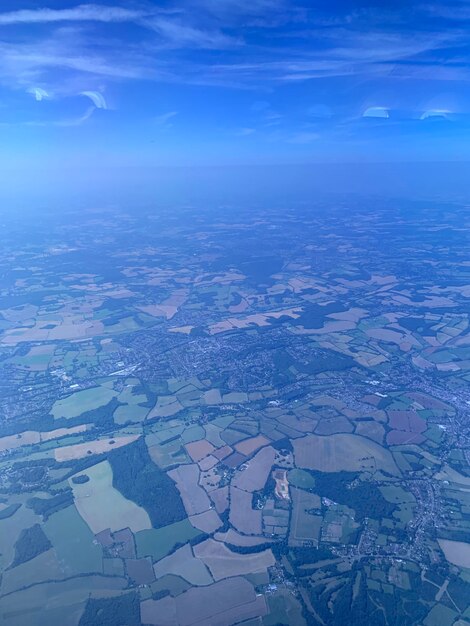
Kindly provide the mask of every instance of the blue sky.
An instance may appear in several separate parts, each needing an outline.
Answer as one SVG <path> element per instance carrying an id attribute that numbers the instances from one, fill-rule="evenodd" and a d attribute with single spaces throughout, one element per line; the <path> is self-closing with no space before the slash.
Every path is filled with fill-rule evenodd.
<path id="1" fill-rule="evenodd" d="M 279 163 L 457 160 L 470 159 L 470 37 L 470 2 L 365 2 L 339 1 L 301 2 L 278 0 L 194 0 L 79 4 L 56 0 L 2 0 L 0 15 L 0 165 L 20 169 L 46 163 L 53 167 L 92 165 L 120 166 L 268 164 Z"/>

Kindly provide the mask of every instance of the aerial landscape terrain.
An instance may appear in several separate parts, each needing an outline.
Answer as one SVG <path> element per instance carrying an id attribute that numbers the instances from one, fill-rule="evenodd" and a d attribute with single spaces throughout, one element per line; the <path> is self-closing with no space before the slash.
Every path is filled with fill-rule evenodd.
<path id="1" fill-rule="evenodd" d="M 15 212 L 2 214 L 0 262 L 0 623 L 9 626 L 232 626 L 356 626 L 463 626 L 470 623 L 470 308 L 469 205 L 338 196 L 295 204 L 228 206 L 148 206 L 138 209 L 45 210 L 37 220 Z"/>
<path id="2" fill-rule="evenodd" d="M 0 5 L 0 626 L 470 626 L 470 0 L 90 0 L 1 0 Z"/>

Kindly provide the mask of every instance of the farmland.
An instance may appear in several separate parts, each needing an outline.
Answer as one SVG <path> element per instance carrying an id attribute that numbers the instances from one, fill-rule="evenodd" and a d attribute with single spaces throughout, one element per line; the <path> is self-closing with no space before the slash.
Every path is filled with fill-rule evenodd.
<path id="1" fill-rule="evenodd" d="M 71 215 L 67 230 L 52 213 L 30 233 L 32 247 L 12 265 L 17 231 L 7 224 L 3 230 L 0 359 L 0 622 L 10 626 L 57 624 L 68 626 L 116 625 L 231 626 L 402 624 L 406 626 L 464 626 L 469 616 L 470 477 L 469 462 L 470 349 L 468 240 L 469 208 L 433 205 L 424 219 L 421 206 L 352 201 L 347 210 L 331 203 L 279 210 L 256 207 L 229 212 L 182 207 L 177 220 L 172 210 L 119 213 L 112 221 L 105 209 Z M 96 255 L 86 244 L 98 238 L 103 249 Z M 442 242 L 441 231 L 451 240 L 452 256 Z"/>
<path id="2" fill-rule="evenodd" d="M 70 481 L 77 509 L 94 534 L 109 528 L 113 530 L 128 527 L 135 532 L 152 527 L 147 513 L 133 502 L 124 498 L 112 485 L 113 476 L 110 464 L 105 460 L 86 470 L 86 475 L 89 480 L 84 483 Z"/>
<path id="3" fill-rule="evenodd" d="M 81 413 L 96 409 L 107 404 L 116 394 L 113 390 L 103 386 L 93 388 L 77 392 L 67 397 L 66 399 L 57 401 L 52 408 L 51 412 L 55 419 L 64 417 L 68 419 L 80 415 Z"/>
<path id="4" fill-rule="evenodd" d="M 157 579 L 170 574 L 182 577 L 192 585 L 201 586 L 211 584 L 214 580 L 209 570 L 203 560 L 193 555 L 193 551 L 188 543 L 186 545 L 176 550 L 173 554 L 163 559 L 153 567 Z"/>
<path id="5" fill-rule="evenodd" d="M 194 550 L 194 555 L 207 566 L 215 580 L 222 580 L 231 576 L 262 572 L 275 563 L 272 552 L 268 550 L 251 555 L 247 554 L 237 554 L 232 552 L 220 542 L 209 539 L 208 540 L 196 546 Z"/>
<path id="6" fill-rule="evenodd" d="M 149 600 L 143 603 L 142 612 L 142 622 L 149 624 L 171 623 L 171 620 L 181 625 L 188 626 L 199 623 L 208 623 L 209 618 L 213 624 L 229 624 L 239 617 L 247 619 L 265 615 L 267 611 L 264 599 L 256 596 L 253 588 L 244 578 L 230 578 L 201 589 L 194 588 L 175 599 L 166 598 L 157 601 Z"/>
<path id="7" fill-rule="evenodd" d="M 82 458 L 88 455 L 101 454 L 131 443 L 137 439 L 140 435 L 135 435 L 131 436 L 123 436 L 112 439 L 91 441 L 86 443 L 82 443 L 74 445 L 57 448 L 54 452 L 55 459 L 60 462 L 69 460 Z"/>
<path id="8" fill-rule="evenodd" d="M 395 474 L 399 473 L 390 452 L 379 445 L 365 438 L 356 435 L 340 434 L 336 434 L 328 436 L 321 436 L 311 435 L 294 441 L 294 450 L 297 465 L 302 468 L 308 468 L 326 472 L 334 472 L 343 470 L 352 471 L 365 471 L 374 472 L 380 470 Z"/>

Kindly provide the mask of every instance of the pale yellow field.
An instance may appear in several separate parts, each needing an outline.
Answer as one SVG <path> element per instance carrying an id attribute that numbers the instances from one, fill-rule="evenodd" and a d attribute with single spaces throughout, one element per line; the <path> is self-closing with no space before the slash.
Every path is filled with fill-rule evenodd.
<path id="1" fill-rule="evenodd" d="M 25 431 L 17 435 L 12 435 L 4 437 L 0 439 L 0 451 L 8 449 L 12 449 L 27 445 L 35 444 L 40 442 L 40 433 L 37 431 Z"/>
<path id="2" fill-rule="evenodd" d="M 65 436 L 74 434 L 86 431 L 90 425 L 88 424 L 82 424 L 74 427 L 66 428 L 61 428 L 48 432 L 40 432 L 41 441 L 47 441 Z"/>
<path id="3" fill-rule="evenodd" d="M 232 317 L 222 321 L 213 324 L 208 327 L 210 334 L 216 334 L 237 328 L 241 329 L 245 328 L 249 328 L 255 325 L 260 327 L 269 325 L 271 319 L 278 319 L 284 316 L 288 316 L 295 319 L 299 317 L 302 310 L 301 306 L 278 311 L 274 311 L 249 315 L 243 318 Z"/>
<path id="4" fill-rule="evenodd" d="M 31 327 L 22 327 L 6 330 L 0 341 L 5 344 L 14 345 L 23 342 L 85 339 L 83 338 L 92 337 L 103 332 L 104 327 L 102 322 L 95 320 L 88 320 L 78 315 L 70 316 L 57 320 L 57 324 L 55 328 L 51 329 L 46 328 L 50 323 L 50 319 L 43 320 L 37 319 L 35 325 Z"/>
<path id="5" fill-rule="evenodd" d="M 131 435 L 118 437 L 110 439 L 102 439 L 93 441 L 89 441 L 84 443 L 61 447 L 54 450 L 54 458 L 59 462 L 82 458 L 94 454 L 100 454 L 129 444 L 138 439 L 140 435 Z"/>
<path id="6" fill-rule="evenodd" d="M 60 428 L 48 432 L 32 431 L 25 431 L 21 433 L 0 438 L 0 451 L 3 451 L 7 449 L 14 449 L 23 446 L 35 444 L 86 431 L 89 425 L 87 423 L 69 428 Z"/>
<path id="7" fill-rule="evenodd" d="M 470 543 L 442 539 L 438 539 L 438 542 L 447 560 L 453 564 L 461 567 L 470 568 Z"/>
<path id="8" fill-rule="evenodd" d="M 128 527 L 134 532 L 151 528 L 150 518 L 145 510 L 126 498 L 112 486 L 113 478 L 112 468 L 108 461 L 103 461 L 79 473 L 88 475 L 90 480 L 82 484 L 74 484 L 71 477 L 69 482 L 74 494 L 76 508 L 94 534 L 109 528 L 114 531 Z"/>
<path id="9" fill-rule="evenodd" d="M 194 327 L 190 325 L 185 325 L 187 326 L 178 327 L 174 327 L 169 329 L 168 328 L 169 332 L 180 333 L 189 335 L 191 331 Z"/>

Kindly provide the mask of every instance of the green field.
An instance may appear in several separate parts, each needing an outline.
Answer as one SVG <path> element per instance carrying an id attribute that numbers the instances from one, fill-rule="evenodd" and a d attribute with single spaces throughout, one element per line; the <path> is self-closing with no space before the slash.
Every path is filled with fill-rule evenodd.
<path id="1" fill-rule="evenodd" d="M 74 506 L 70 506 L 53 514 L 44 524 L 44 531 L 53 545 L 62 569 L 68 577 L 82 573 L 102 573 L 102 550 L 100 546 L 93 543 L 95 537 Z"/>
<path id="2" fill-rule="evenodd" d="M 118 394 L 105 386 L 99 386 L 79 391 L 63 399 L 56 401 L 53 406 L 51 412 L 55 419 L 64 418 L 72 418 L 105 405 Z"/>
<path id="3" fill-rule="evenodd" d="M 147 396 L 144 394 L 134 394 L 134 387 L 129 385 L 118 395 L 118 401 L 124 405 L 117 408 L 114 413 L 114 421 L 118 424 L 122 424 L 128 422 L 139 422 L 143 421 L 149 412 L 149 408 L 139 405 L 147 402 Z"/>
<path id="4" fill-rule="evenodd" d="M 201 532 L 193 527 L 187 519 L 158 529 L 141 530 L 135 534 L 137 553 L 139 557 L 152 556 L 156 562 L 168 554 L 179 544 L 183 544 L 201 534 Z"/>
<path id="5" fill-rule="evenodd" d="M 19 589 L 52 579 L 59 580 L 66 577 L 64 573 L 53 549 L 50 549 L 31 560 L 21 564 L 14 568 L 6 570 L 3 574 L 1 589 L 1 594 L 7 594 Z"/>
<path id="6" fill-rule="evenodd" d="M 126 586 L 127 582 L 124 578 L 113 578 L 101 576 L 82 576 L 59 582 L 49 582 L 29 587 L 23 591 L 19 591 L 3 598 L 0 610 L 0 623 L 10 626 L 43 626 L 47 625 L 76 626 L 84 609 L 86 601 L 90 596 L 95 597 L 118 594 Z"/>
<path id="7" fill-rule="evenodd" d="M 41 521 L 40 517 L 35 515 L 32 509 L 26 507 L 24 503 L 27 499 L 27 497 L 18 496 L 10 499 L 10 502 L 23 502 L 22 506 L 11 516 L 5 519 L 0 520 L 0 572 L 10 565 L 14 557 L 14 545 L 18 537 L 23 529 L 28 528 Z"/>
<path id="8" fill-rule="evenodd" d="M 315 480 L 313 476 L 307 472 L 303 470 L 299 469 L 291 469 L 288 474 L 288 480 L 290 485 L 303 489 L 309 489 L 314 488 L 315 484 Z"/>

